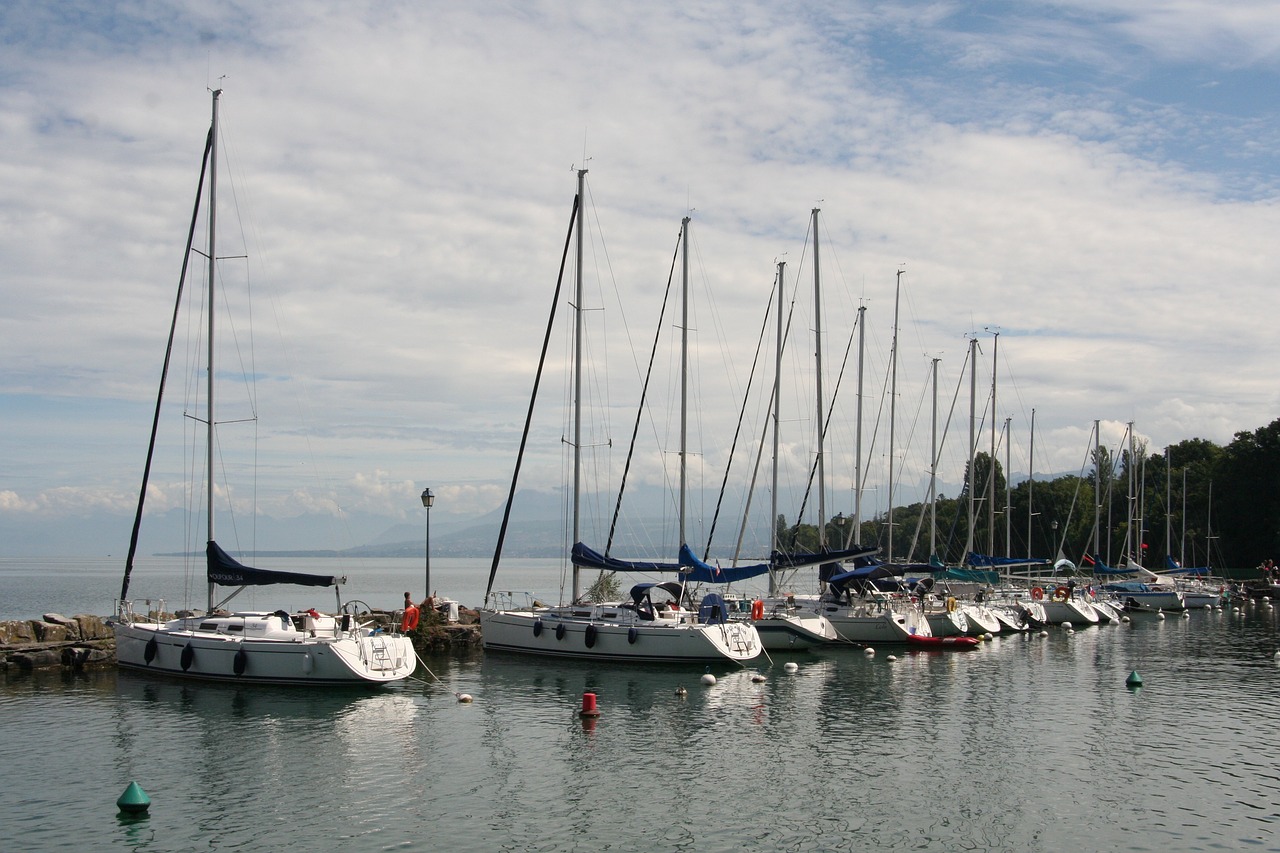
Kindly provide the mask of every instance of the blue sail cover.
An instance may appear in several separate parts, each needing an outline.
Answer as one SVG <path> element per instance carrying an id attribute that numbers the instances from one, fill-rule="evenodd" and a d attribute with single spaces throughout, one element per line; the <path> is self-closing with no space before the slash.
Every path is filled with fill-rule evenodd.
<path id="1" fill-rule="evenodd" d="M 730 583 L 766 574 L 770 569 L 769 563 L 729 567 L 712 566 L 697 558 L 687 544 L 682 544 L 679 555 L 680 563 L 689 582 Z"/>
<path id="2" fill-rule="evenodd" d="M 207 577 L 209 583 L 224 586 L 244 586 L 285 584 L 320 587 L 334 586 L 338 584 L 338 577 L 259 569 L 246 566 L 238 562 L 213 541 L 209 541 L 206 549 L 207 559 Z"/>
<path id="3" fill-rule="evenodd" d="M 1119 576 L 1137 574 L 1138 570 L 1135 568 L 1128 568 L 1112 567 L 1107 565 L 1099 558 L 1095 556 L 1086 555 L 1086 558 L 1092 563 L 1091 568 L 1094 575 L 1102 575 Z"/>
<path id="4" fill-rule="evenodd" d="M 1049 565 L 1049 560 L 1045 558 L 1003 558 L 971 552 L 966 557 L 966 564 L 973 567 L 984 567 L 993 568 L 1001 566 Z"/>
<path id="5" fill-rule="evenodd" d="M 826 563 L 839 563 L 853 560 L 873 555 L 880 550 L 879 546 L 858 546 L 853 548 L 820 552 L 807 552 L 787 553 L 776 551 L 770 556 L 770 561 L 775 569 L 784 569 L 801 567 Z"/>
<path id="6" fill-rule="evenodd" d="M 580 542 L 574 544 L 571 550 L 571 561 L 576 566 L 604 571 L 625 572 L 679 572 L 683 569 L 680 564 L 664 563 L 649 561 L 630 561 L 607 557 Z"/>
<path id="7" fill-rule="evenodd" d="M 1211 567 L 1207 566 L 1199 567 L 1184 567 L 1170 555 L 1166 555 L 1167 574 L 1198 575 L 1211 575 Z"/>

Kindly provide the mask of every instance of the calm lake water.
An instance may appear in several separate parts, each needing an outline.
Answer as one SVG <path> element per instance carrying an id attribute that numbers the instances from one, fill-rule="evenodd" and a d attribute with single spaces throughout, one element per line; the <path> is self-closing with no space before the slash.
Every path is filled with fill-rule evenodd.
<path id="1" fill-rule="evenodd" d="M 0 788 L 0 850 L 111 849 L 166 851 L 255 849 L 532 851 L 1123 850 L 1280 850 L 1280 777 L 1274 733 L 1280 716 L 1279 611 L 1252 606 L 1243 613 L 1209 612 L 1030 638 L 999 638 L 968 653 L 833 650 L 761 661 L 762 684 L 744 670 L 717 669 L 718 684 L 702 686 L 702 668 L 605 666 L 474 653 L 429 658 L 420 680 L 377 692 L 196 685 L 120 673 L 8 675 L 0 692 L 0 758 L 10 782 Z M 114 802 L 132 779 L 154 800 L 148 818 L 120 820 Z M 596 692 L 603 715 L 591 726 L 575 715 L 586 691 Z M 79 609 L 50 599 L 32 612 Z M 1133 669 L 1146 680 L 1138 691 L 1124 685 Z M 475 696 L 472 705 L 455 701 L 459 691 Z M 6 599 L 18 586 L 5 575 Z"/>

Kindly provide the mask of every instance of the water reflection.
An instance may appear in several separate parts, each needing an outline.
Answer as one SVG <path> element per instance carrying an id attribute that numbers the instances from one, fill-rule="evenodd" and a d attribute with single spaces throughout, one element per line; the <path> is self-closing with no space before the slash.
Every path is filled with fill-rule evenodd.
<path id="1" fill-rule="evenodd" d="M 10 675 L 0 695 L 6 730 L 0 757 L 8 767 L 37 767 L 58 786 L 12 785 L 0 791 L 0 849 L 121 846 L 142 850 L 230 849 L 265 844 L 327 849 L 547 850 L 585 848 L 665 850 L 1022 849 L 1274 848 L 1280 775 L 1269 753 L 1271 723 L 1280 713 L 1276 613 L 1255 607 L 1240 614 L 1209 612 L 1038 636 L 999 638 L 967 653 L 911 654 L 838 649 L 761 663 L 762 682 L 749 670 L 717 671 L 717 684 L 704 686 L 700 667 L 627 667 L 472 653 L 431 657 L 429 678 L 388 690 L 342 692 L 197 684 L 107 673 Z M 155 804 L 146 821 L 121 824 L 113 801 L 132 778 L 145 788 Z M 596 693 L 602 716 L 590 726 L 577 716 L 584 692 Z M 1141 692 L 1127 689 L 1124 679 L 1135 669 L 1145 678 Z M 77 820 L 54 819 L 69 801 L 77 804 Z M 456 702 L 458 691 L 475 695 L 474 705 Z"/>

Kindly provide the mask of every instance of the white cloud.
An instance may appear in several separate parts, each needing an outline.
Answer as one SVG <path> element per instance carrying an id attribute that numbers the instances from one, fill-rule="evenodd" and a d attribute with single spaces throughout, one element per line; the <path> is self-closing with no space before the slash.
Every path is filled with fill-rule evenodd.
<path id="1" fill-rule="evenodd" d="M 923 411 L 929 354 L 942 353 L 945 397 L 959 384 L 967 333 L 1001 327 L 1002 404 L 1020 435 L 1037 409 L 1037 470 L 1075 470 L 1092 420 L 1134 421 L 1155 447 L 1195 436 L 1222 442 L 1273 419 L 1277 260 L 1267 251 L 1278 226 L 1268 145 L 1278 130 L 1261 87 L 1256 111 L 1227 120 L 1188 104 L 1126 93 L 1165 62 L 1194 63 L 1205 77 L 1242 66 L 1274 85 L 1275 13 L 1265 4 L 1063 4 L 1025 6 L 1003 18 L 961 4 L 808 6 L 798 19 L 766 5 L 546 4 L 136 4 L 108 30 L 94 6 L 23 7 L 3 13 L 13 38 L 0 65 L 0 250 L 3 254 L 0 393 L 5 395 L 3 510 L 47 504 L 88 471 L 96 494 L 127 497 L 135 490 L 210 105 L 202 89 L 224 75 L 223 120 L 232 166 L 224 172 L 223 255 L 243 253 L 233 234 L 243 220 L 250 260 L 222 262 L 228 282 L 248 276 L 256 292 L 257 425 L 223 437 L 261 441 L 259 501 L 280 513 L 355 508 L 405 518 L 424 484 L 458 511 L 492 509 L 506 492 L 567 223 L 575 166 L 589 158 L 590 270 L 592 323 L 607 336 L 610 426 L 593 434 L 616 443 L 609 464 L 620 465 L 637 391 L 635 360 L 646 361 L 680 218 L 693 207 L 696 284 L 715 293 L 715 312 L 701 299 L 694 322 L 700 355 L 696 421 L 705 480 L 718 481 L 777 259 L 786 256 L 790 275 L 813 275 L 805 242 L 810 207 L 822 207 L 828 370 L 840 361 L 860 300 L 869 305 L 868 395 L 883 393 L 896 269 L 906 263 L 899 388 L 905 411 Z M 790 466 L 803 472 L 811 438 L 807 284 L 802 285 L 789 360 Z M 525 482 L 545 487 L 562 470 L 558 389 L 565 339 L 557 333 Z M 673 435 L 664 422 L 636 464 L 636 482 L 669 481 Z M 832 453 L 851 454 L 852 386 L 844 385 Z M 1233 47 L 1231 64 L 1196 46 L 1198 28 Z M 899 423 L 912 456 L 923 454 L 928 425 Z M 171 388 L 181 400 L 188 370 L 186 349 L 177 352 Z M 654 398 L 674 387 L 666 353 Z M 250 407 L 228 397 L 236 417 Z"/>

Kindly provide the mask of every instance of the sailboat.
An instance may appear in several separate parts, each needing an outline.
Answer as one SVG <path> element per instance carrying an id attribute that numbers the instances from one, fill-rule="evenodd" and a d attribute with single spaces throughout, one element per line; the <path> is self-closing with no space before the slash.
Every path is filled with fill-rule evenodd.
<path id="1" fill-rule="evenodd" d="M 206 548 L 208 599 L 206 612 L 166 620 L 163 613 L 136 613 L 128 593 L 168 366 L 166 355 L 152 436 L 117 611 L 112 620 L 118 665 L 125 669 L 191 679 L 248 683 L 304 685 L 381 685 L 400 681 L 412 674 L 418 661 L 409 636 L 388 632 L 361 617 L 371 611 L 362 601 L 342 602 L 339 577 L 257 569 L 240 563 L 216 542 L 213 480 L 215 435 L 213 354 L 215 312 L 218 109 L 221 90 L 212 91 L 212 121 L 206 144 L 202 189 L 208 175 L 208 366 L 206 491 L 208 535 Z M 327 615 L 313 609 L 294 614 L 283 610 L 229 612 L 219 609 L 247 586 L 286 584 L 336 589 L 337 615 Z M 214 597 L 219 587 L 236 588 L 219 602 Z M 187 257 L 197 221 L 193 215 Z"/>
<path id="2" fill-rule="evenodd" d="M 586 169 L 578 170 L 578 188 L 565 247 L 566 256 L 573 233 L 577 233 L 575 321 L 572 535 L 573 595 L 568 605 L 544 606 L 531 599 L 522 607 L 508 594 L 495 593 L 493 589 L 524 448 L 559 293 L 558 284 L 522 442 L 480 616 L 484 649 L 544 656 L 632 662 L 748 662 L 762 654 L 760 637 L 752 623 L 729 619 L 727 603 L 716 592 L 703 596 L 697 608 L 691 607 L 685 587 L 687 580 L 729 581 L 729 576 L 698 578 L 696 568 L 674 563 L 627 561 L 599 553 L 579 540 L 581 489 L 581 452 L 583 271 L 582 206 Z M 613 602 L 586 602 L 581 599 L 579 577 L 582 568 L 621 572 L 674 572 L 681 580 L 637 583 L 625 600 Z M 692 558 L 685 539 L 685 426 L 687 422 L 687 358 L 688 216 L 681 222 L 684 259 L 685 316 L 682 322 L 682 350 L 680 480 L 680 528 L 681 552 Z M 763 574 L 768 566 L 707 569 L 716 573 Z"/>

